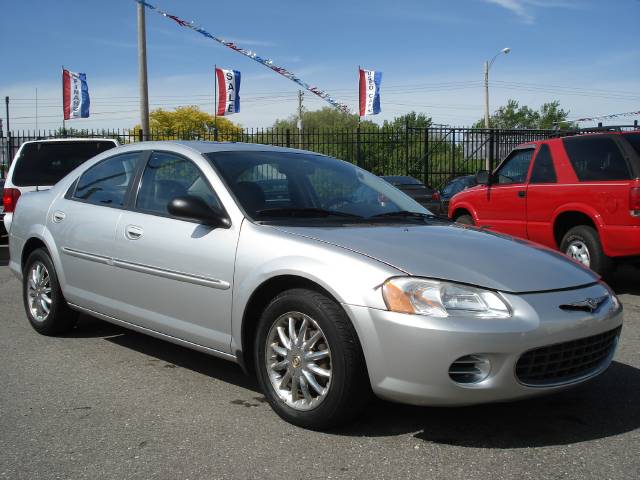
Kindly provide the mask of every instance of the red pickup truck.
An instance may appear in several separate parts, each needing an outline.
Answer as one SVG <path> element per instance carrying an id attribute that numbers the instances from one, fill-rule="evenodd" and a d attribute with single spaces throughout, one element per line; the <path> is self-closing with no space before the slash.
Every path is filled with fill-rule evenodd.
<path id="1" fill-rule="evenodd" d="M 621 260 L 640 260 L 640 131 L 636 131 L 581 134 L 523 144 L 512 151 L 490 175 L 486 171 L 477 173 L 480 185 L 455 195 L 450 202 L 448 213 L 450 218 L 465 224 L 470 224 L 530 240 L 559 250 L 604 276 Z"/>

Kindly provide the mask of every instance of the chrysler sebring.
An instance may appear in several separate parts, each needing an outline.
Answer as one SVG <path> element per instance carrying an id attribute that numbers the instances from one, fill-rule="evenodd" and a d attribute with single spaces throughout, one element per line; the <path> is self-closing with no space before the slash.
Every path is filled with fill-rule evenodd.
<path id="1" fill-rule="evenodd" d="M 10 267 L 22 281 L 25 312 L 35 331 L 48 336 L 72 330 L 79 312 L 239 363 L 245 371 L 256 375 L 269 403 L 280 416 L 297 425 L 315 429 L 332 427 L 356 415 L 373 393 L 381 398 L 417 405 L 462 405 L 522 398 L 568 388 L 602 373 L 612 360 L 622 325 L 621 305 L 609 288 L 591 271 L 548 248 L 440 219 L 385 181 L 349 163 L 315 153 L 259 145 L 199 142 L 146 142 L 110 149 L 78 167 L 50 190 L 25 194 L 19 199 L 10 231 Z"/>

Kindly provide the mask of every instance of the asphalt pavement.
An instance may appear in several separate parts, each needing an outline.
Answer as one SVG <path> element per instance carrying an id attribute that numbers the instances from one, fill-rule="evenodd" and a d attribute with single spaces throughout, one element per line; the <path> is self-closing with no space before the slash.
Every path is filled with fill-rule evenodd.
<path id="1" fill-rule="evenodd" d="M 629 268 L 619 273 L 612 283 L 624 304 L 626 321 L 619 350 L 610 369 L 596 380 L 561 394 L 527 401 L 460 408 L 415 408 L 376 400 L 353 425 L 327 433 L 310 432 L 287 424 L 273 413 L 254 381 L 233 364 L 84 316 L 71 334 L 60 338 L 41 337 L 30 328 L 23 309 L 19 284 L 6 267 L 6 246 L 0 246 L 0 479 L 292 479 L 338 478 L 403 479 L 640 479 L 640 270 Z"/>

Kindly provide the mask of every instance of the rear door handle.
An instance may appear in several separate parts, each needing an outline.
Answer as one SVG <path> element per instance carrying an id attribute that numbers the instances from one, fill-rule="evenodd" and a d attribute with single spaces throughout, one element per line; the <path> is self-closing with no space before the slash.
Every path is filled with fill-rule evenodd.
<path id="1" fill-rule="evenodd" d="M 140 239 L 143 235 L 144 232 L 142 228 L 138 226 L 132 225 L 128 225 L 125 229 L 125 236 L 130 240 L 136 240 Z"/>
<path id="2" fill-rule="evenodd" d="M 63 221 L 65 219 L 66 215 L 64 212 L 60 211 L 55 211 L 53 214 L 52 219 L 54 223 L 59 223 Z"/>
<path id="3" fill-rule="evenodd" d="M 521 199 L 522 198 L 526 197 L 526 191 L 518 191 L 518 195 Z"/>

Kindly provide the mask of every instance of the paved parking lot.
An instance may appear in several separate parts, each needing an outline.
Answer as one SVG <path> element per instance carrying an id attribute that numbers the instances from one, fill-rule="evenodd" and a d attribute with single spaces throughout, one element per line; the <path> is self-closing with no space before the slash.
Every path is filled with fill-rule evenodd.
<path id="1" fill-rule="evenodd" d="M 589 384 L 555 396 L 522 402 L 452 409 L 416 408 L 375 401 L 356 424 L 332 433 L 309 432 L 284 423 L 268 407 L 253 380 L 229 363 L 84 316 L 73 334 L 63 338 L 39 337 L 28 325 L 21 302 L 20 286 L 6 268 L 6 247 L 0 249 L 0 479 L 102 479 L 299 478 L 542 479 L 635 479 L 640 478 L 640 271 L 629 268 L 618 274 L 613 283 L 627 311 L 621 346 L 610 370 Z"/>

